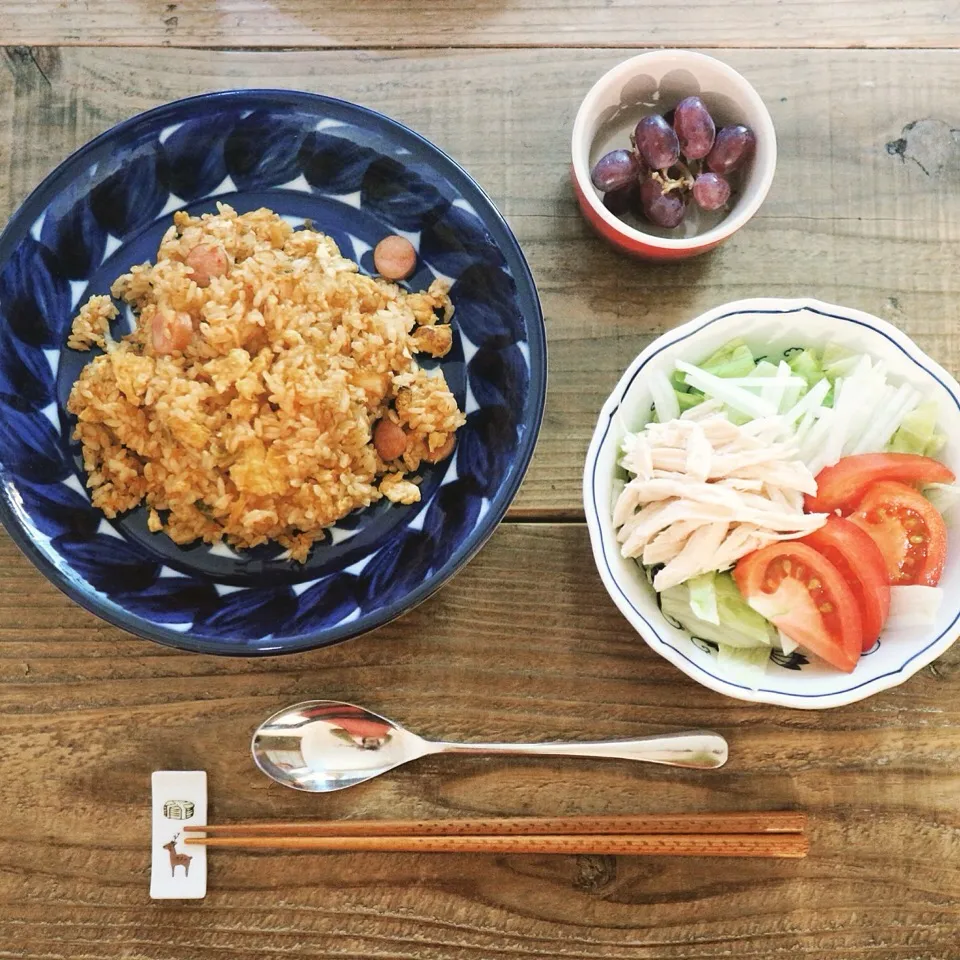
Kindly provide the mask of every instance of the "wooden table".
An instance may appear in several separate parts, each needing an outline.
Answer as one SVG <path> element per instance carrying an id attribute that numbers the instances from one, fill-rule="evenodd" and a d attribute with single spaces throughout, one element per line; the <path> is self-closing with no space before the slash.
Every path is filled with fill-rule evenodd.
<path id="1" fill-rule="evenodd" d="M 355 100 L 406 122 L 460 160 L 503 209 L 527 253 L 542 296 L 551 350 L 547 412 L 535 461 L 509 518 L 470 566 L 425 606 L 373 635 L 313 654 L 270 660 L 223 660 L 168 651 L 104 624 L 63 597 L 4 538 L 0 540 L 0 957 L 76 960 L 260 960 L 288 958 L 708 960 L 802 956 L 818 960 L 956 960 L 960 955 L 960 646 L 899 688 L 848 708 L 811 714 L 740 703 L 702 689 L 647 649 L 614 609 L 593 570 L 581 508 L 579 476 L 597 410 L 628 361 L 654 336 L 710 307 L 741 296 L 807 294 L 865 309 L 895 322 L 955 373 L 960 372 L 960 130 L 960 2 L 950 0 L 837 0 L 818 2 L 595 0 L 358 0 L 338 5 L 312 0 L 0 0 L 0 222 L 65 154 L 116 122 L 160 102 L 215 88 L 274 85 L 318 91 Z M 659 267 L 624 260 L 587 233 L 567 184 L 569 130 L 579 100 L 596 77 L 640 46 L 706 47 L 747 75 L 769 105 L 779 134 L 780 162 L 771 195 L 754 221 L 712 257 Z M 148 900 L 149 775 L 153 769 L 207 769 L 214 818 L 461 815 L 804 808 L 813 818 L 813 855 L 800 862 L 378 855 L 215 855 L 206 900 L 179 904 Z M 678 727 L 709 726 L 727 734 L 733 755 L 725 770 L 707 775 L 612 762 L 434 757 L 346 793 L 317 799 L 278 788 L 253 771 L 247 737 L 257 722 L 281 705 L 316 696 L 360 701 L 429 735 L 483 739 L 615 737 Z"/>

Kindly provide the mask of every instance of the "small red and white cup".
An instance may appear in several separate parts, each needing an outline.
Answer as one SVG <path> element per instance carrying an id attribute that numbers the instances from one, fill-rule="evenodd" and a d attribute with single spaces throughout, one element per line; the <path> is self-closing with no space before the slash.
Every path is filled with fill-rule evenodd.
<path id="1" fill-rule="evenodd" d="M 685 259 L 711 250 L 731 236 L 753 216 L 764 201 L 774 177 L 777 151 L 776 137 L 770 114 L 754 87 L 733 68 L 710 56 L 686 50 L 664 50 L 645 53 L 624 61 L 603 75 L 586 95 L 577 113 L 572 132 L 572 179 L 580 209 L 593 228 L 616 248 L 633 256 L 660 261 Z M 666 111 L 688 95 L 700 95 L 719 126 L 738 122 L 750 127 L 757 138 L 753 158 L 743 172 L 732 208 L 718 224 L 693 236 L 663 236 L 632 227 L 606 209 L 590 178 L 592 148 L 602 126 L 616 122 L 617 115 L 624 117 L 623 147 L 629 147 L 628 135 L 641 114 L 656 112 L 657 106 Z"/>

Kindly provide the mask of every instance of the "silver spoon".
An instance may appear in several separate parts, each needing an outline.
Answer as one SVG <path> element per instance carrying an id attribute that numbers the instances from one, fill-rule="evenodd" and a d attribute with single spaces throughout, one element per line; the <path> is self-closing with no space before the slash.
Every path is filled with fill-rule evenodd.
<path id="1" fill-rule="evenodd" d="M 273 715 L 256 730 L 251 744 L 254 761 L 267 776 L 284 785 L 299 790 L 318 793 L 329 792 L 356 785 L 423 756 L 439 753 L 489 753 L 629 759 L 696 769 L 714 769 L 727 761 L 728 748 L 723 736 L 707 731 L 694 731 L 628 740 L 512 744 L 500 743 L 449 743 L 424 740 L 396 723 L 356 705 L 330 700 L 315 700 L 296 704 Z"/>

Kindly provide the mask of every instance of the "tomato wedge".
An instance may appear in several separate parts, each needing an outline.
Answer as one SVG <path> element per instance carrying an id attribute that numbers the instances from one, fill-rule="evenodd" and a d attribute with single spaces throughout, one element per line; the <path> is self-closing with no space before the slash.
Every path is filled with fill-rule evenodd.
<path id="1" fill-rule="evenodd" d="M 862 632 L 862 648 L 864 652 L 870 649 L 879 637 L 889 613 L 890 593 L 886 563 L 880 550 L 868 534 L 853 522 L 832 515 L 823 527 L 799 541 L 813 548 L 835 566 L 850 588 L 860 609 Z"/>
<path id="2" fill-rule="evenodd" d="M 849 520 L 867 533 L 879 547 L 886 564 L 889 583 L 897 585 L 920 584 L 936 587 L 942 574 L 946 555 L 947 532 L 943 519 L 934 506 L 918 491 L 902 483 L 887 481 L 872 485 Z"/>
<path id="3" fill-rule="evenodd" d="M 852 590 L 836 567 L 816 550 L 803 543 L 786 541 L 769 545 L 741 559 L 734 568 L 733 575 L 740 590 L 751 606 L 804 648 L 838 669 L 849 672 L 856 666 L 862 651 L 862 632 L 860 612 Z"/>
<path id="4" fill-rule="evenodd" d="M 879 481 L 896 481 L 907 484 L 953 483 L 957 477 L 947 466 L 934 459 L 914 454 L 883 453 L 854 455 L 842 458 L 834 465 L 823 469 L 816 478 L 818 494 L 805 496 L 805 508 L 807 512 L 833 512 L 838 510 L 845 515 L 854 510 L 870 486 Z"/>

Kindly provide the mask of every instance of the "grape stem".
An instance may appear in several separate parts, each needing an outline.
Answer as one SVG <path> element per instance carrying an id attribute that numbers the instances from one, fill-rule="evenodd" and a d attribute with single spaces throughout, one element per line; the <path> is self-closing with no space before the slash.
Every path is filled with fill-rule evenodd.
<path id="1" fill-rule="evenodd" d="M 682 162 L 678 160 L 674 166 L 679 168 L 681 172 L 681 176 L 676 178 L 671 178 L 667 169 L 652 172 L 651 177 L 659 182 L 662 186 L 664 195 L 675 190 L 691 190 L 695 179 L 687 166 Z"/>

